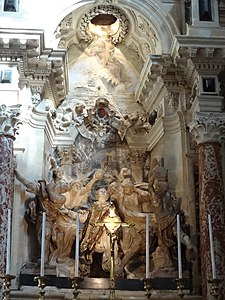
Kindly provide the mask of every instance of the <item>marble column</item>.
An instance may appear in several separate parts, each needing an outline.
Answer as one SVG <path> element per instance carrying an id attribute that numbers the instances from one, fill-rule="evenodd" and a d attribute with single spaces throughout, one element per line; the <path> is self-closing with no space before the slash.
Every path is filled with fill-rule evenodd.
<path id="1" fill-rule="evenodd" d="M 212 279 L 212 270 L 210 250 L 209 228 L 208 219 L 208 214 L 211 214 L 213 240 L 215 257 L 216 277 L 222 280 L 219 288 L 220 300 L 225 299 L 225 257 L 224 253 L 225 249 L 225 208 L 223 182 L 222 167 L 221 142 L 222 138 L 225 138 L 225 120 L 215 116 L 213 114 L 201 113 L 196 113 L 196 120 L 189 124 L 190 131 L 198 145 L 199 179 L 199 191 L 200 197 L 199 202 L 200 210 L 200 241 L 202 287 L 203 299 L 210 299 L 210 284 L 207 282 Z"/>
<path id="2" fill-rule="evenodd" d="M 13 179 L 14 175 L 13 166 L 13 142 L 15 138 L 15 134 L 17 130 L 19 122 L 18 118 L 19 114 L 19 106 L 9 107 L 4 106 L 6 105 L 0 105 L 0 217 L 1 215 L 0 222 L 0 271 L 1 275 L 5 275 L 6 263 L 7 234 L 8 210 L 9 207 L 12 207 L 13 193 Z"/>

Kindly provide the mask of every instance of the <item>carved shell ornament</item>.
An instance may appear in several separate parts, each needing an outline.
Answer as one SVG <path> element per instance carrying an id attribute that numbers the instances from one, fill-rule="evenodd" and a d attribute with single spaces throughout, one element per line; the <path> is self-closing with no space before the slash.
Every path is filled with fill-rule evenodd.
<path id="1" fill-rule="evenodd" d="M 127 18 L 118 8 L 111 5 L 101 5 L 91 8 L 88 13 L 85 14 L 81 21 L 80 26 L 80 33 L 84 40 L 88 42 L 92 41 L 93 39 L 92 25 L 106 26 L 110 26 L 110 31 L 109 35 L 110 35 L 113 43 L 116 44 L 122 41 L 128 32 L 129 22 Z"/>

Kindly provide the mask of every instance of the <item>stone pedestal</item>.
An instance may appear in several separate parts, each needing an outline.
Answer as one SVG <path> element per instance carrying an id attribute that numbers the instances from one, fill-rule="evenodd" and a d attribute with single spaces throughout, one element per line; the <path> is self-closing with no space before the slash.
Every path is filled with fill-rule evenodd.
<path id="1" fill-rule="evenodd" d="M 212 224 L 212 231 L 215 257 L 216 275 L 222 282 L 219 289 L 220 300 L 225 299 L 225 259 L 224 252 L 225 230 L 225 211 L 224 194 L 222 173 L 221 140 L 225 135 L 225 121 L 210 114 L 198 114 L 196 120 L 190 124 L 191 132 L 195 138 L 198 145 L 199 153 L 199 181 L 200 203 L 200 238 L 202 286 L 203 299 L 210 299 L 210 287 L 208 280 L 212 280 L 212 270 L 210 250 L 209 228 L 208 219 L 208 214 L 211 214 Z"/>

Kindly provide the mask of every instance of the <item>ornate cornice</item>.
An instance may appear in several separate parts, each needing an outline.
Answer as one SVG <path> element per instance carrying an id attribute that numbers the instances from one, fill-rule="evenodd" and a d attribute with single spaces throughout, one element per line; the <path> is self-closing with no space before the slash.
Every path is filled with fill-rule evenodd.
<path id="1" fill-rule="evenodd" d="M 210 142 L 215 142 L 220 143 L 225 137 L 225 117 L 218 114 L 218 115 L 210 113 L 196 113 L 195 118 L 188 126 L 190 130 L 190 132 L 193 136 L 197 143 L 198 144 L 200 144 Z"/>
<path id="2" fill-rule="evenodd" d="M 224 67 L 225 63 L 225 37 L 206 37 L 180 36 L 176 36 L 172 50 L 171 55 L 176 65 L 180 67 L 184 70 L 184 74 L 187 75 L 187 71 L 184 69 L 189 68 L 189 78 L 194 69 L 198 71 L 199 73 L 203 72 L 205 73 L 208 69 L 210 72 L 210 74 L 219 74 Z"/>
<path id="3" fill-rule="evenodd" d="M 41 87 L 43 94 L 44 95 L 55 97 L 51 100 L 55 101 L 56 107 L 65 97 L 66 91 L 64 81 L 64 72 L 63 68 L 65 51 L 61 50 L 56 50 L 45 48 L 44 43 L 44 35 L 43 31 L 34 30 L 30 31 L 8 30 L 10 31 L 0 30 L 0 62 L 18 64 L 19 74 L 19 85 L 21 88 L 26 85 L 31 87 L 32 93 L 35 85 Z M 61 69 L 60 80 L 59 77 L 59 70 L 58 72 L 59 64 Z"/>
<path id="4" fill-rule="evenodd" d="M 169 56 L 165 55 L 149 55 L 142 70 L 142 72 L 140 76 L 139 83 L 136 90 L 135 95 L 137 102 L 142 102 L 146 100 L 146 98 L 149 98 L 149 94 L 153 91 L 153 85 L 155 84 L 159 77 L 165 76 L 167 73 L 168 68 L 171 64 L 171 60 Z"/>
<path id="5" fill-rule="evenodd" d="M 147 111 L 151 113 L 152 107 L 156 104 L 159 94 L 164 97 L 165 90 L 178 92 L 185 88 L 186 89 L 192 90 L 192 98 L 194 99 L 196 91 L 199 89 L 199 76 L 218 76 L 224 68 L 225 64 L 225 38 L 220 37 L 216 38 L 202 38 L 177 36 L 171 51 L 171 55 L 149 55 L 142 70 L 137 88 L 135 94 L 137 102 L 143 104 Z M 214 101 L 209 102 L 206 96 L 204 95 L 199 103 L 204 106 L 206 104 L 212 109 Z M 221 97 L 215 100 L 221 107 Z"/>

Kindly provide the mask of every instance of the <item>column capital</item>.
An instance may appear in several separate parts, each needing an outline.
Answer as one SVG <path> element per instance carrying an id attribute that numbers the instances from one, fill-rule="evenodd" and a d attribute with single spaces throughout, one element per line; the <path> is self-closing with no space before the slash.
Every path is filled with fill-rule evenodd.
<path id="1" fill-rule="evenodd" d="M 191 133 L 198 145 L 199 144 L 209 142 L 214 142 L 221 143 L 222 140 L 225 139 L 225 118 L 217 114 L 209 113 L 203 113 L 197 112 L 195 116 L 195 119 L 188 125 Z"/>
<path id="2" fill-rule="evenodd" d="M 20 106 L 22 105 L 5 106 L 7 105 L 4 104 L 0 105 L 0 135 L 5 135 L 15 137 L 15 133 L 16 134 L 18 129 L 18 125 L 21 124 L 21 123 L 18 117 L 19 117 L 20 113 Z"/>

